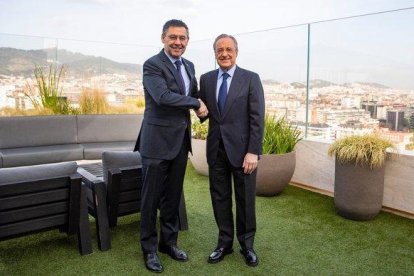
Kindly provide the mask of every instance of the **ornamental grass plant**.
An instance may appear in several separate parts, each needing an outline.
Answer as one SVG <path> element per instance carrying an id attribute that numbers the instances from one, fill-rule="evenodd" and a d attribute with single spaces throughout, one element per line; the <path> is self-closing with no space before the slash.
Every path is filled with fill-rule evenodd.
<path id="1" fill-rule="evenodd" d="M 302 138 L 301 133 L 297 128 L 293 126 L 283 117 L 277 119 L 272 116 L 266 115 L 265 118 L 264 141 L 263 142 L 263 154 L 281 154 L 288 153 L 293 151 L 296 145 Z"/>
<path id="2" fill-rule="evenodd" d="M 363 167 L 367 167 L 372 169 L 379 168 L 383 165 L 387 157 L 386 150 L 389 149 L 395 151 L 395 146 L 388 140 L 380 137 L 376 134 L 369 134 L 367 135 L 353 135 L 336 140 L 329 148 L 328 153 L 331 156 L 335 156 L 337 160 L 343 164 L 355 164 L 355 166 L 359 165 Z"/>
<path id="3" fill-rule="evenodd" d="M 66 115 L 89 114 L 142 114 L 145 107 L 145 101 L 143 97 L 127 99 L 123 104 L 110 104 L 107 99 L 104 90 L 100 88 L 82 88 L 79 99 L 79 107 L 75 103 L 71 103 L 64 94 L 62 82 L 66 72 L 66 67 L 63 65 L 59 66 L 51 63 L 48 67 L 35 65 L 33 72 L 34 77 L 31 81 L 27 82 L 24 92 L 25 96 L 29 99 L 33 106 L 33 109 L 17 108 L 0 108 L 0 116 L 27 116 L 50 115 Z"/>
<path id="4" fill-rule="evenodd" d="M 108 114 L 109 109 L 109 105 L 104 93 L 104 91 L 96 88 L 92 89 L 87 88 L 83 88 L 81 94 L 80 93 L 79 105 L 80 113 L 83 114 Z"/>
<path id="5" fill-rule="evenodd" d="M 34 74 L 35 79 L 33 84 L 27 84 L 24 94 L 29 98 L 36 110 L 44 109 L 49 110 L 53 114 L 69 114 L 73 113 L 66 98 L 62 96 L 63 92 L 63 88 L 60 84 L 60 82 L 66 72 L 64 66 L 56 66 L 51 63 L 47 71 L 43 67 L 35 65 Z"/>

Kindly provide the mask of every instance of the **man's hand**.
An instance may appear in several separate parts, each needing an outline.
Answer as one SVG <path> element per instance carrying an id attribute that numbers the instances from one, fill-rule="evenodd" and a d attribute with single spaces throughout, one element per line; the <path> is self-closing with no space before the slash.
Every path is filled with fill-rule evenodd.
<path id="1" fill-rule="evenodd" d="M 247 153 L 245 156 L 243 164 L 244 172 L 246 174 L 250 174 L 257 168 L 258 160 L 258 155 L 250 153 Z"/>
<path id="2" fill-rule="evenodd" d="M 203 118 L 207 116 L 208 115 L 208 111 L 207 107 L 201 99 L 198 99 L 200 103 L 200 108 L 195 112 L 196 114 L 199 118 Z"/>

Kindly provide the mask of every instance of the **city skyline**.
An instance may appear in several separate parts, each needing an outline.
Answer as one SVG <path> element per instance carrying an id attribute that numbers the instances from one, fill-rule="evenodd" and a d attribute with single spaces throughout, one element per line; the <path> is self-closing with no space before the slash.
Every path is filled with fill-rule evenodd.
<path id="1" fill-rule="evenodd" d="M 55 62 L 57 57 L 57 64 L 65 66 L 66 71 L 76 71 L 77 78 L 82 76 L 82 68 L 88 72 L 84 77 L 89 77 L 93 75 L 98 76 L 101 74 L 108 74 L 107 69 L 115 70 L 114 73 L 121 74 L 127 73 L 129 75 L 139 74 L 139 72 L 134 72 L 143 65 L 138 63 L 125 63 L 119 62 L 103 57 L 91 55 L 85 55 L 78 52 L 74 52 L 64 49 L 49 49 L 25 50 L 8 47 L 0 47 L 0 55 L 2 55 L 4 59 L 8 52 L 12 51 L 14 55 L 9 58 L 12 60 L 18 60 L 19 63 L 24 59 L 26 59 L 24 67 L 23 64 L 8 64 L 3 60 L 0 64 L 2 66 L 2 70 L 0 70 L 0 75 L 4 75 L 23 76 L 27 77 L 33 74 L 33 67 L 36 63 L 33 58 L 28 56 L 29 51 L 31 53 L 37 52 L 36 57 L 39 61 L 39 54 L 44 56 L 44 59 L 40 59 L 43 63 L 44 66 Z M 382 88 L 391 88 L 395 89 L 397 87 L 390 87 L 380 82 L 348 81 L 343 77 L 339 77 L 336 81 L 332 79 L 332 74 L 326 74 L 327 78 L 319 75 L 310 79 L 310 88 L 314 87 L 335 86 L 348 86 L 349 84 L 356 83 L 374 86 L 372 87 L 383 86 Z M 306 85 L 306 82 L 299 79 L 294 79 L 291 81 L 286 81 L 270 77 L 268 78 L 262 78 L 262 82 L 276 82 L 293 84 L 298 83 Z M 14 67 L 24 71 L 17 71 L 8 74 L 1 71 L 6 70 L 9 66 Z M 95 63 L 101 63 L 100 58 L 104 59 L 105 63 L 99 65 Z M 71 66 L 79 67 L 78 62 L 80 62 L 81 67 L 77 68 L 71 68 Z M 121 66 L 121 68 L 115 69 L 112 66 Z M 98 69 L 99 66 L 106 68 Z M 124 65 L 129 67 L 125 68 L 122 68 Z M 21 54 L 16 55 L 16 51 Z M 37 64 L 37 66 L 41 66 L 41 64 Z M 130 67 L 135 65 L 138 67 Z M 91 72 L 92 69 L 96 72 Z M 127 69 L 128 71 L 123 71 Z"/>

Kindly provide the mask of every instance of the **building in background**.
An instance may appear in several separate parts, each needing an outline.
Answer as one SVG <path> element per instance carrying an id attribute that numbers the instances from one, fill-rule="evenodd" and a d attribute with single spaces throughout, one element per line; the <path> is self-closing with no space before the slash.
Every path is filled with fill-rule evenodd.
<path id="1" fill-rule="evenodd" d="M 375 119 L 384 118 L 382 115 L 386 115 L 381 112 L 379 112 L 382 108 L 383 110 L 384 105 L 380 104 L 379 105 L 377 101 L 363 101 L 361 104 L 361 108 L 370 113 L 371 118 Z"/>
<path id="2" fill-rule="evenodd" d="M 395 131 L 402 131 L 404 127 L 404 111 L 393 109 L 395 110 L 388 110 L 387 113 L 387 125 L 390 130 Z"/>

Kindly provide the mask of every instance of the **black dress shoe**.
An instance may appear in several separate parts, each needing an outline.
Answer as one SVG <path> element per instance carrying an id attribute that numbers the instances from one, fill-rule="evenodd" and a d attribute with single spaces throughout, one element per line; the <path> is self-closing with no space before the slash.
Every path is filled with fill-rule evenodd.
<path id="1" fill-rule="evenodd" d="M 253 249 L 248 249 L 246 250 L 240 249 L 240 253 L 244 256 L 246 264 L 253 267 L 258 265 L 259 261 L 257 256 Z"/>
<path id="2" fill-rule="evenodd" d="M 144 259 L 146 268 L 152 272 L 159 273 L 160 273 L 163 271 L 163 267 L 157 254 L 158 253 L 151 253 L 145 254 L 144 252 Z"/>
<path id="3" fill-rule="evenodd" d="M 233 249 L 231 248 L 216 248 L 210 255 L 208 259 L 208 262 L 211 263 L 217 263 L 223 260 L 224 256 L 229 254 L 233 253 Z"/>
<path id="4" fill-rule="evenodd" d="M 187 256 L 186 252 L 180 249 L 175 245 L 161 245 L 160 243 L 159 248 L 159 252 L 167 254 L 173 259 L 179 261 L 184 262 L 188 260 L 188 256 Z"/>

